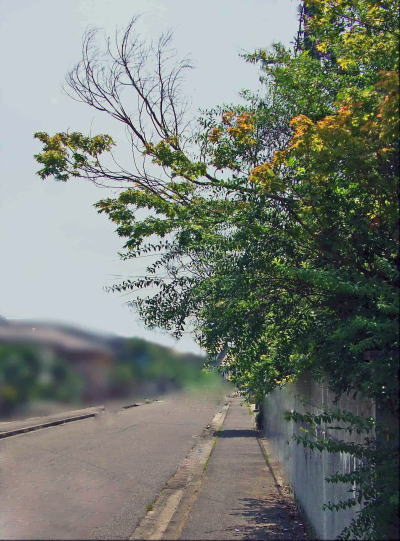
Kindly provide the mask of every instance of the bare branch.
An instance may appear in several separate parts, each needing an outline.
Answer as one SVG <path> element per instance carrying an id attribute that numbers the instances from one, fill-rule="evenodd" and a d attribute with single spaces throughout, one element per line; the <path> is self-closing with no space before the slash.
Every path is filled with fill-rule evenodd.
<path id="1" fill-rule="evenodd" d="M 162 170 L 159 178 L 149 173 L 157 166 L 148 164 L 149 158 L 144 154 L 149 144 L 168 139 L 176 150 L 180 149 L 180 138 L 185 143 L 187 130 L 189 123 L 184 119 L 187 106 L 181 95 L 181 82 L 185 73 L 191 66 L 189 59 L 176 60 L 176 52 L 171 46 L 172 33 L 163 34 L 156 43 L 147 42 L 141 38 L 137 31 L 137 17 L 133 17 L 123 33 L 116 32 L 114 39 L 106 38 L 103 50 L 97 48 L 98 30 L 90 29 L 84 35 L 82 47 L 82 59 L 69 73 L 66 78 L 66 91 L 72 98 L 109 115 L 126 126 L 134 170 L 128 173 L 113 157 L 114 164 L 118 165 L 119 171 L 113 171 L 101 165 L 89 168 L 85 171 L 86 177 L 92 180 L 102 177 L 108 180 L 125 180 L 154 191 L 158 190 L 163 191 L 163 187 L 170 179 Z M 139 166 L 139 156 L 143 163 Z"/>

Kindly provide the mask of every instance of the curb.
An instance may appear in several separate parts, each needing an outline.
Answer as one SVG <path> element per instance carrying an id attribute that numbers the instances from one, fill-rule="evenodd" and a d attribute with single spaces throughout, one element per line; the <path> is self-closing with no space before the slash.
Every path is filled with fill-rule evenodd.
<path id="1" fill-rule="evenodd" d="M 203 481 L 206 468 L 216 442 L 217 437 L 216 433 L 222 428 L 232 400 L 225 396 L 224 405 L 220 411 L 215 415 L 210 423 L 200 436 L 199 440 L 192 448 L 178 467 L 177 471 L 167 482 L 156 499 L 151 508 L 141 520 L 128 540 L 159 540 L 163 539 L 174 540 L 179 539 L 190 510 L 197 496 Z"/>
<path id="2" fill-rule="evenodd" d="M 135 403 L 131 404 L 123 406 L 122 406 L 121 410 L 122 408 L 123 410 L 131 408 L 141 406 L 139 405 L 143 405 L 140 403 Z"/>
<path id="3" fill-rule="evenodd" d="M 125 405 L 121 407 L 121 410 L 125 410 L 131 408 L 150 404 L 156 402 L 162 402 L 162 400 L 156 398 L 154 399 L 145 399 L 145 401 L 143 402 L 137 402 L 130 404 Z"/>
<path id="4" fill-rule="evenodd" d="M 88 408 L 81 410 L 88 412 L 77 415 L 73 415 L 43 422 L 37 424 L 5 431 L 0 431 L 0 439 L 6 438 L 42 429 L 77 421 L 95 417 L 99 414 L 105 411 L 105 406 L 104 405 L 93 408 Z M 121 407 L 121 410 L 125 410 L 131 408 L 149 404 L 154 402 L 158 402 L 158 399 L 153 399 L 148 401 L 130 404 Z"/>
<path id="5" fill-rule="evenodd" d="M 0 433 L 0 439 L 1 439 L 21 434 L 34 431 L 41 429 L 59 425 L 64 424 L 71 422 L 85 419 L 95 417 L 99 413 L 105 409 L 104 406 L 98 407 L 98 411 L 83 414 L 75 416 L 67 417 L 34 425 L 23 427 L 8 431 Z"/>

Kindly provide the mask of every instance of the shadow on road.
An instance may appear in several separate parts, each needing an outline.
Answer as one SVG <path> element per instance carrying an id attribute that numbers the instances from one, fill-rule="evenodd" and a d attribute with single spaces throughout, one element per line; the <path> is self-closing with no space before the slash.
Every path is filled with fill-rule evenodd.
<path id="1" fill-rule="evenodd" d="M 231 514 L 240 517 L 247 524 L 238 526 L 229 530 L 232 535 L 232 539 L 236 538 L 254 540 L 307 540 L 305 529 L 295 508 L 284 500 L 272 498 L 268 499 L 244 498 L 240 500 L 242 508 L 234 510 Z M 238 522 L 242 522 L 239 518 Z"/>
<path id="2" fill-rule="evenodd" d="M 247 437 L 256 437 L 258 433 L 254 430 L 223 430 L 219 432 L 218 431 L 217 436 L 221 438 L 228 438 Z"/>

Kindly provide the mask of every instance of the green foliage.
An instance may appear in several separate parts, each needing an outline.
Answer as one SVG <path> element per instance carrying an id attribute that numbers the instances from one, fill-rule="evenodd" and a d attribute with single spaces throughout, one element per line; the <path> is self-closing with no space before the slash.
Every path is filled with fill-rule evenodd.
<path id="1" fill-rule="evenodd" d="M 115 362 L 110 376 L 111 392 L 119 397 L 132 395 L 133 391 L 138 391 L 144 383 L 153 382 L 160 390 L 175 389 L 194 389 L 201 388 L 207 382 L 210 386 L 220 384 L 220 379 L 215 373 L 209 374 L 202 370 L 202 358 L 192 354 L 179 353 L 169 348 L 137 338 L 130 338 L 123 341 L 116 352 Z"/>
<path id="2" fill-rule="evenodd" d="M 377 426 L 374 419 L 361 417 L 342 410 L 324 411 L 318 415 L 309 413 L 287 412 L 286 419 L 298 423 L 301 434 L 293 436 L 297 442 L 312 450 L 347 454 L 357 458 L 357 468 L 347 473 L 336 473 L 326 478 L 327 482 L 345 484 L 351 497 L 341 501 L 324 503 L 323 510 L 338 511 L 362 505 L 355 518 L 340 534 L 339 539 L 347 540 L 354 539 L 369 539 L 378 540 L 395 538 L 398 533 L 399 480 L 395 472 L 399 470 L 398 434 L 393 435 L 393 427 Z M 364 434 L 359 443 L 333 437 L 332 431 L 345 431 L 350 435 L 354 432 L 360 435 Z"/>
<path id="3" fill-rule="evenodd" d="M 139 115 L 146 110 L 157 133 L 143 134 L 145 123 L 101 107 L 128 126 L 133 146 L 150 168 L 130 175 L 123 169 L 116 172 L 103 167 L 100 154 L 111 149 L 112 140 L 100 135 L 98 140 L 76 136 L 38 134 L 45 148 L 36 159 L 45 166 L 38 174 L 61 179 L 81 175 L 91 180 L 128 180 L 133 185 L 117 197 L 100 201 L 96 206 L 112 220 L 125 243 L 124 258 L 151 257 L 146 276 L 115 285 L 114 291 L 132 291 L 132 305 L 136 307 L 147 325 L 161 327 L 179 336 L 189 327 L 206 350 L 211 364 L 217 364 L 248 397 L 260 399 L 265 393 L 292 380 L 305 371 L 326 380 L 338 396 L 347 392 L 373 399 L 392 413 L 398 412 L 398 217 L 398 0 L 304 0 L 302 29 L 294 49 L 275 44 L 270 51 L 260 50 L 244 58 L 260 66 L 262 88 L 259 93 L 243 92 L 241 104 L 218 107 L 202 113 L 194 133 L 178 129 L 176 121 L 171 123 L 158 107 L 163 101 L 163 94 L 149 102 L 140 88 L 141 78 L 130 80 L 140 102 Z M 91 71 L 74 83 L 78 98 L 90 91 Z M 138 219 L 140 208 L 147 210 L 147 217 Z M 375 527 L 376 519 L 363 517 Z M 374 490 L 381 491 L 372 475 Z M 347 452 L 361 453 L 355 446 Z M 124 56 L 121 65 L 130 67 Z M 162 176 L 152 173 L 155 166 Z M 326 444 L 316 439 L 315 446 Z M 129 26 L 125 43 L 129 43 Z"/>
<path id="4" fill-rule="evenodd" d="M 66 361 L 53 355 L 39 347 L 24 345 L 0 345 L 0 409 L 3 415 L 7 415 L 37 400 L 47 400 L 71 402 L 79 400 L 83 387 L 83 382 L 79 375 L 70 367 Z"/>
<path id="5" fill-rule="evenodd" d="M 39 154 L 35 155 L 36 160 L 44 166 L 38 173 L 42 179 L 52 176 L 57 180 L 66 181 L 71 177 L 78 177 L 82 175 L 81 171 L 85 170 L 89 171 L 99 164 L 98 158 L 103 152 L 111 150 L 114 143 L 111 137 L 107 135 L 97 135 L 93 137 L 87 137 L 78 132 L 68 133 L 57 133 L 53 137 L 43 132 L 38 132 L 33 136 L 43 144 L 43 152 Z"/>
<path id="6" fill-rule="evenodd" d="M 24 412 L 37 401 L 46 401 L 70 403 L 80 403 L 84 398 L 85 388 L 91 384 L 90 375 L 84 379 L 79 367 L 74 366 L 74 362 L 53 353 L 44 347 L 18 344 L 0 345 L 0 407 L 1 415 L 6 417 L 17 412 Z M 160 393 L 170 389 L 201 388 L 207 383 L 211 386 L 221 384 L 221 379 L 216 373 L 209 374 L 202 370 L 202 357 L 191 354 L 178 353 L 172 349 L 138 338 L 117 339 L 117 346 L 110 342 L 110 346 L 114 351 L 114 359 L 110 369 L 108 386 L 106 390 L 109 396 L 121 398 L 131 396 L 143 389 L 143 384 L 154 383 Z M 94 361 L 87 358 L 86 362 L 90 363 Z"/>

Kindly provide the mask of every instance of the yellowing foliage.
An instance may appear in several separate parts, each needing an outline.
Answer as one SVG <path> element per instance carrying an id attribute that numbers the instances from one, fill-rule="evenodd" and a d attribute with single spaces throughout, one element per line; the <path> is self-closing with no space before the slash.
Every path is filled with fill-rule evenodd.
<path id="1" fill-rule="evenodd" d="M 253 136 L 255 131 L 254 118 L 253 114 L 245 112 L 238 114 L 232 111 L 225 111 L 222 115 L 222 121 L 226 128 L 226 133 L 233 138 L 236 142 L 251 145 L 257 143 Z M 209 140 L 214 143 L 219 141 L 223 133 L 222 128 L 213 128 L 209 134 Z"/>
<path id="2" fill-rule="evenodd" d="M 272 167 L 272 164 L 267 162 L 260 165 L 254 168 L 251 172 L 249 178 L 250 181 L 256 184 L 262 185 L 267 191 L 271 192 L 275 192 L 284 189 L 284 183 L 282 179 L 278 176 L 277 176 Z"/>
<path id="3" fill-rule="evenodd" d="M 388 26 L 394 26 L 393 22 L 398 9 L 397 0 L 383 0 L 378 2 L 374 0 L 305 0 L 305 5 L 317 15 L 309 20 L 309 28 L 315 35 L 317 39 L 316 49 L 322 53 L 333 51 L 340 67 L 345 71 L 357 70 L 362 66 L 378 66 L 381 61 L 385 62 L 385 57 L 390 57 L 395 54 L 398 46 L 398 38 L 396 33 L 387 32 Z"/>

